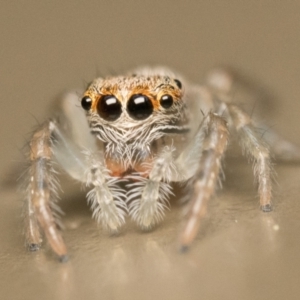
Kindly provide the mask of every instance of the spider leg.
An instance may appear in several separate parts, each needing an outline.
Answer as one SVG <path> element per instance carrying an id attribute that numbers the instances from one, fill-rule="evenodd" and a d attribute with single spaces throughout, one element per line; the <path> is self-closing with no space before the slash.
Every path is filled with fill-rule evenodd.
<path id="1" fill-rule="evenodd" d="M 269 128 L 263 124 L 258 124 L 258 126 L 264 130 L 263 137 L 265 141 L 266 141 L 270 148 L 270 153 L 274 154 L 275 158 L 286 162 L 295 161 L 299 162 L 300 160 L 300 147 L 287 140 L 280 135 L 275 131 Z"/>
<path id="2" fill-rule="evenodd" d="M 208 75 L 207 78 L 207 84 L 211 91 L 223 104 L 227 103 L 232 104 L 234 95 L 235 85 L 238 84 L 247 89 L 248 94 L 251 93 L 256 97 L 263 99 L 266 95 L 263 89 L 252 82 L 240 76 L 231 70 L 229 69 L 220 68 L 212 70 Z M 263 137 L 266 142 L 269 146 L 270 152 L 274 155 L 276 159 L 283 161 L 300 161 L 300 147 L 287 140 L 271 128 L 262 123 L 261 123 L 254 119 L 254 122 L 256 126 L 263 130 Z M 224 106 L 219 104 L 218 102 L 218 106 Z"/>
<path id="3" fill-rule="evenodd" d="M 207 208 L 207 204 L 214 192 L 218 180 L 221 167 L 221 160 L 225 151 L 228 139 L 228 130 L 226 121 L 217 114 L 209 113 L 205 118 L 203 124 L 199 130 L 204 132 L 204 136 L 202 150 L 201 148 L 202 153 L 196 174 L 195 173 L 193 184 L 193 193 L 187 208 L 187 219 L 181 232 L 179 241 L 182 252 L 187 249 L 194 239 L 198 231 L 203 216 L 205 216 Z"/>
<path id="4" fill-rule="evenodd" d="M 260 135 L 257 131 L 257 128 L 253 124 L 250 117 L 248 115 L 235 105 L 228 105 L 228 109 L 238 134 L 238 137 L 244 153 L 253 161 L 253 166 L 255 178 L 258 183 L 258 188 L 260 199 L 260 204 L 262 211 L 267 212 L 272 211 L 271 205 L 272 187 L 272 183 L 271 176 L 273 172 L 271 163 L 270 159 L 270 155 L 268 146 Z"/>
<path id="5" fill-rule="evenodd" d="M 55 203 L 56 198 L 57 184 L 55 177 L 55 173 L 52 162 L 52 142 L 51 135 L 55 126 L 52 121 L 49 121 L 44 124 L 33 135 L 30 145 L 30 154 L 29 183 L 26 191 L 27 193 L 25 209 L 25 215 L 27 216 L 25 219 L 25 233 L 28 245 L 30 250 L 38 250 L 41 240 L 39 229 L 40 225 L 52 249 L 60 258 L 64 262 L 67 258 L 67 250 L 64 242 L 58 228 L 57 220 L 55 217 L 55 211 L 59 211 Z"/>
<path id="6" fill-rule="evenodd" d="M 273 172 L 270 157 L 270 151 L 266 141 L 270 142 L 270 149 L 281 158 L 296 160 L 300 158 L 300 152 L 298 147 L 280 138 L 278 134 L 270 132 L 266 132 L 266 136 L 263 138 L 249 115 L 237 106 L 232 103 L 232 97 L 231 93 L 234 81 L 234 76 L 225 70 L 218 70 L 210 76 L 209 84 L 217 99 L 219 105 L 225 106 L 225 110 L 229 113 L 229 121 L 232 121 L 238 135 L 238 137 L 244 153 L 253 161 L 255 179 L 258 183 L 258 188 L 260 199 L 260 204 L 262 211 L 267 212 L 272 210 L 271 204 L 272 188 L 272 183 L 271 176 Z"/>
<path id="7" fill-rule="evenodd" d="M 42 240 L 39 228 L 38 222 L 33 205 L 30 194 L 31 189 L 29 188 L 26 192 L 26 197 L 23 209 L 23 212 L 25 216 L 25 236 L 26 244 L 28 247 L 30 251 L 35 251 L 39 250 L 40 244 Z"/>
<path id="8" fill-rule="evenodd" d="M 26 196 L 24 208 L 26 242 L 30 250 L 34 251 L 39 249 L 41 241 L 40 228 L 45 235 L 52 249 L 59 257 L 61 261 L 67 260 L 67 250 L 59 229 L 57 215 L 60 211 L 56 204 L 57 194 L 57 182 L 53 165 L 53 161 L 57 162 L 69 175 L 78 180 L 94 187 L 88 194 L 88 200 L 92 203 L 93 216 L 104 225 L 115 231 L 124 223 L 127 207 L 123 198 L 126 193 L 116 185 L 120 178 L 111 178 L 105 164 L 102 151 L 98 151 L 94 137 L 89 134 L 89 128 L 83 112 L 78 105 L 78 94 L 69 92 L 60 102 L 61 108 L 55 118 L 45 123 L 34 133 L 30 145 L 30 164 L 28 178 L 28 182 L 26 186 Z"/>

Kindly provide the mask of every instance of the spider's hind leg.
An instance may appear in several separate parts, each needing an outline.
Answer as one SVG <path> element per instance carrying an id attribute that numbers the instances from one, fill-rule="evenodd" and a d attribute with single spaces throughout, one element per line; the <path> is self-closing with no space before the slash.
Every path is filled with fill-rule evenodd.
<path id="1" fill-rule="evenodd" d="M 263 137 L 265 141 L 266 141 L 270 148 L 271 153 L 275 156 L 276 160 L 279 160 L 283 162 L 300 162 L 300 147 L 285 139 L 275 131 L 271 129 L 266 126 L 258 124 L 264 130 Z"/>
<path id="2" fill-rule="evenodd" d="M 222 102 L 228 104 L 233 104 L 234 97 L 237 86 L 247 91 L 247 95 L 252 95 L 255 99 L 264 100 L 268 100 L 268 93 L 266 93 L 265 89 L 256 84 L 255 81 L 245 78 L 233 70 L 226 68 L 215 68 L 207 75 L 207 85 L 215 97 Z M 275 158 L 281 161 L 289 162 L 291 161 L 300 162 L 300 147 L 287 140 L 271 128 L 260 122 L 250 120 L 256 127 L 252 126 L 252 129 L 262 129 L 263 139 L 268 146 L 270 151 Z M 240 111 L 238 117 L 236 113 L 232 114 L 237 117 L 249 120 L 250 117 L 243 112 L 243 117 Z M 260 137 L 259 140 L 263 140 Z"/>
<path id="3" fill-rule="evenodd" d="M 260 204 L 262 211 L 267 212 L 272 210 L 271 204 L 272 190 L 272 177 L 273 172 L 270 157 L 270 152 L 268 146 L 264 140 L 261 136 L 257 129 L 253 124 L 250 117 L 238 107 L 234 105 L 228 105 L 229 112 L 231 116 L 238 135 L 238 137 L 244 153 L 253 161 L 253 167 L 255 178 L 258 184 L 258 188 L 260 199 Z"/>
<path id="4" fill-rule="evenodd" d="M 248 156 L 253 163 L 254 175 L 257 182 L 260 199 L 260 204 L 262 211 L 267 212 L 272 210 L 271 206 L 272 188 L 272 176 L 273 172 L 270 156 L 270 149 L 276 155 L 283 157 L 300 158 L 300 152 L 298 148 L 290 143 L 285 141 L 276 134 L 277 133 L 265 132 L 265 138 L 263 132 L 259 132 L 258 127 L 247 113 L 246 113 L 239 107 L 232 103 L 233 97 L 232 93 L 234 83 L 236 80 L 235 76 L 229 72 L 221 69 L 211 73 L 208 82 L 210 88 L 215 97 L 216 101 L 224 107 L 225 111 L 229 116 L 228 120 L 233 126 L 237 132 L 238 138 L 244 153 Z M 267 143 L 268 141 L 270 144 L 270 148 Z"/>

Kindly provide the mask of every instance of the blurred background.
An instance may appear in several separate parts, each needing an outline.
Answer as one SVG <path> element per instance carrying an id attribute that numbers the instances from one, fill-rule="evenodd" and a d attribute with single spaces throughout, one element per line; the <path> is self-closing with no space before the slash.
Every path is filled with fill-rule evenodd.
<path id="1" fill-rule="evenodd" d="M 300 1 L 199 1 L 195 0 L 179 1 L 110 1 L 106 0 L 76 1 L 11 1 L 1 3 L 0 16 L 0 87 L 1 91 L 0 128 L 0 156 L 1 178 L 5 180 L 12 168 L 22 160 L 22 148 L 34 126 L 46 117 L 52 100 L 60 93 L 78 87 L 82 88 L 96 76 L 121 73 L 140 65 L 165 65 L 177 70 L 194 82 L 204 83 L 205 74 L 214 66 L 225 65 L 239 71 L 241 78 L 259 91 L 257 99 L 265 102 L 262 120 L 300 146 L 299 112 L 300 78 Z M 279 190 L 277 199 L 286 201 L 268 220 L 260 214 L 250 168 L 247 164 L 230 169 L 223 196 L 218 197 L 212 210 L 213 220 L 208 226 L 213 233 L 200 239 L 191 254 L 179 257 L 175 249 L 178 212 L 176 206 L 163 225 L 151 233 L 144 235 L 129 224 L 127 229 L 129 233 L 122 235 L 119 240 L 109 237 L 96 227 L 85 204 L 66 204 L 66 237 L 73 259 L 67 266 L 60 266 L 46 250 L 34 255 L 26 253 L 21 235 L 20 206 L 14 187 L 1 192 L 1 219 L 0 294 L 1 299 L 55 299 L 152 299 L 153 294 L 158 299 L 260 299 L 299 299 L 299 228 L 298 179 L 300 169 L 291 165 L 278 167 Z M 278 228 L 284 228 L 278 236 L 272 236 Z M 241 217 L 240 227 L 234 227 Z M 246 206 L 239 204 L 242 198 Z M 263 231 L 271 229 L 272 234 Z"/>

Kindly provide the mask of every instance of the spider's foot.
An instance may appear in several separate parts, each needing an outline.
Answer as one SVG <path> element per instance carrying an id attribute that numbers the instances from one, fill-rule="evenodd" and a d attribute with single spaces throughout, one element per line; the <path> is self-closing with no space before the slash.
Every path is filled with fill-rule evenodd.
<path id="1" fill-rule="evenodd" d="M 40 245 L 35 243 L 32 243 L 28 245 L 28 247 L 29 251 L 34 252 L 39 250 L 40 249 Z"/>
<path id="2" fill-rule="evenodd" d="M 271 204 L 268 204 L 261 206 L 261 210 L 264 212 L 271 212 L 272 211 L 272 207 Z"/>
<path id="3" fill-rule="evenodd" d="M 187 253 L 189 251 L 190 247 L 187 245 L 180 245 L 179 249 L 180 253 Z"/>
<path id="4" fill-rule="evenodd" d="M 69 260 L 69 256 L 66 254 L 64 255 L 59 256 L 59 260 L 61 263 L 65 263 Z"/>

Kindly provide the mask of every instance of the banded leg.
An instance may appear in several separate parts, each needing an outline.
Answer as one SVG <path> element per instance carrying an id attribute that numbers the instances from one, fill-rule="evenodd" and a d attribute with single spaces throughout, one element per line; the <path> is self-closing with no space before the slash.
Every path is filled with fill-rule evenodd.
<path id="1" fill-rule="evenodd" d="M 228 137 L 228 132 L 226 120 L 215 114 L 209 113 L 204 120 L 203 126 L 199 130 L 205 132 L 202 149 L 198 150 L 203 152 L 200 160 L 198 169 L 194 178 L 195 178 L 193 185 L 193 194 L 187 208 L 187 220 L 183 227 L 180 237 L 179 243 L 182 251 L 185 251 L 194 239 L 199 229 L 201 220 L 206 213 L 207 209 L 207 204 L 214 192 L 218 180 L 221 167 L 221 160 L 227 145 Z"/>
<path id="2" fill-rule="evenodd" d="M 253 162 L 254 175 L 256 180 L 258 184 L 258 188 L 260 199 L 260 204 L 262 211 L 267 212 L 272 210 L 271 204 L 272 188 L 272 184 L 271 175 L 273 171 L 270 159 L 270 155 L 268 147 L 261 136 L 257 131 L 256 127 L 252 123 L 250 117 L 239 108 L 234 105 L 228 105 L 229 112 L 233 121 L 235 127 L 237 131 L 240 143 L 242 147 L 243 151 Z"/>
<path id="3" fill-rule="evenodd" d="M 52 249 L 60 258 L 64 262 L 67 258 L 67 250 L 64 242 L 58 228 L 55 213 L 58 209 L 55 203 L 57 195 L 57 183 L 55 177 L 55 172 L 52 166 L 52 144 L 51 135 L 55 126 L 53 122 L 49 121 L 42 126 L 39 130 L 35 132 L 31 141 L 30 146 L 31 153 L 30 154 L 29 183 L 27 189 L 27 196 L 25 208 L 26 209 L 25 216 L 26 214 L 25 223 L 27 244 L 31 250 L 37 250 L 40 245 L 41 239 L 39 231 L 39 226 L 41 227 Z"/>

